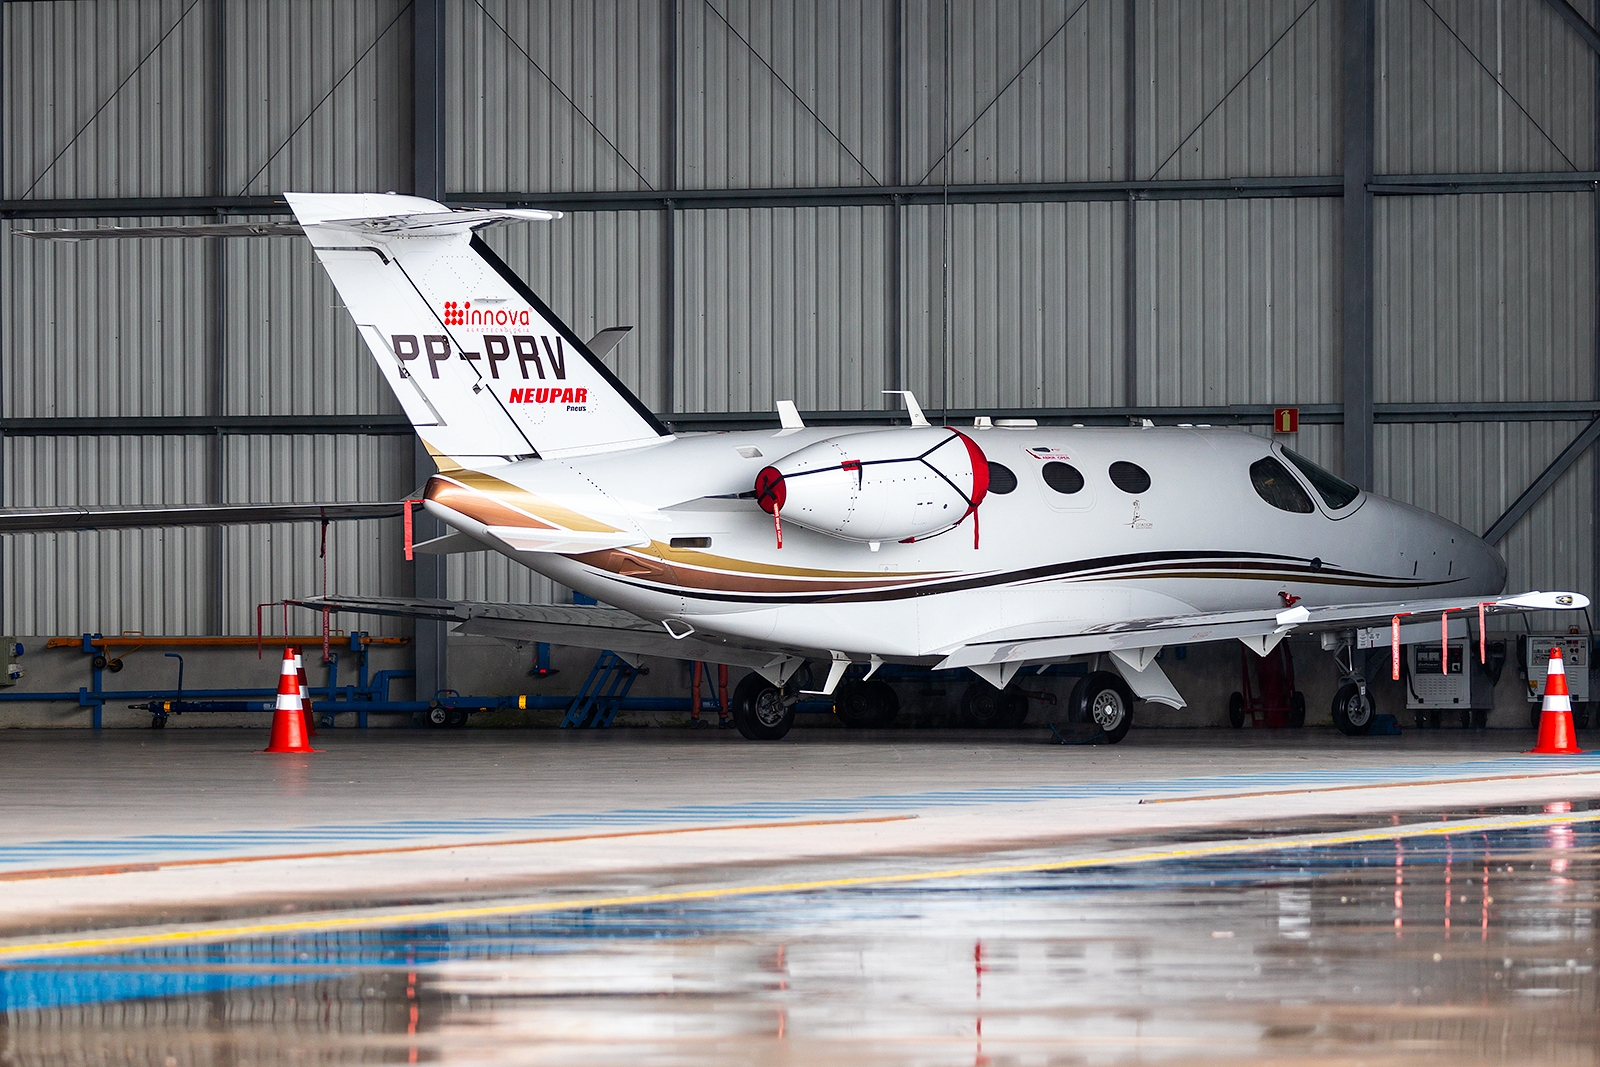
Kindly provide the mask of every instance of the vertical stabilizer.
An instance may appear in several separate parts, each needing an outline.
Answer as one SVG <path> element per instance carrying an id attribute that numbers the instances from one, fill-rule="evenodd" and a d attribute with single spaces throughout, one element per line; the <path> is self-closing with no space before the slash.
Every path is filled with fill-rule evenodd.
<path id="1" fill-rule="evenodd" d="M 465 462 L 596 452 L 652 444 L 671 434 L 475 233 L 484 227 L 513 221 L 553 221 L 560 213 L 524 210 L 454 211 L 427 199 L 383 194 L 285 194 L 402 407 L 431 452 Z"/>

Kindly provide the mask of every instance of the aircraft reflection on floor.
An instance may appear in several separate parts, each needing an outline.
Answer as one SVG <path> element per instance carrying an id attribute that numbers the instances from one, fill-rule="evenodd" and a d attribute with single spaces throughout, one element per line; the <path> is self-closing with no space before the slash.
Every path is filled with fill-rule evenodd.
<path id="1" fill-rule="evenodd" d="M 1408 1053 L 1521 1060 L 1576 1054 L 1591 1043 L 1597 998 L 1593 912 L 1600 899 L 1600 825 L 1583 822 L 1516 830 L 1011 877 L 587 911 L 505 921 L 319 934 L 11 964 L 0 970 L 6 1052 L 23 1062 L 116 1047 L 190 1062 L 221 1041 L 248 1059 L 312 1049 L 325 1063 L 452 1055 L 489 1062 L 579 1062 L 624 1048 L 632 1062 L 744 1062 L 782 1047 L 793 1062 L 926 1060 L 932 1047 L 990 1056 L 1042 1047 L 1338 1058 L 1380 1042 L 1403 1042 Z"/>

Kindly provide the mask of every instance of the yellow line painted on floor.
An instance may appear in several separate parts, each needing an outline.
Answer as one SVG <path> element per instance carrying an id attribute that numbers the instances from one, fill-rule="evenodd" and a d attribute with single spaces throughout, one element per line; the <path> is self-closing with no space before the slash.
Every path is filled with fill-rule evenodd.
<path id="1" fill-rule="evenodd" d="M 1595 775 L 1600 775 L 1600 771 L 1582 771 L 1561 770 L 1538 774 L 1522 774 L 1396 782 L 1367 782 L 1347 785 L 1281 790 L 1193 795 L 1139 799 L 1139 805 L 1175 804 L 1202 801 L 1250 799 L 1365 790 L 1415 788 L 1510 781 L 1536 780 L 1550 778 L 1578 778 Z"/>
<path id="2" fill-rule="evenodd" d="M 915 820 L 918 815 L 907 815 L 825 820 L 793 820 L 755 823 L 739 823 L 564 835 L 501 840 L 469 840 L 430 844 L 311 852 L 227 856 L 56 868 L 40 868 L 0 872 L 0 882 L 82 877 L 94 877 L 132 873 L 148 873 L 165 870 L 263 863 L 386 856 L 413 853 L 588 842 L 603 840 L 717 832 L 735 830 L 800 828 L 842 826 Z"/>
<path id="3" fill-rule="evenodd" d="M 810 880 L 794 882 L 476 906 L 441 907 L 287 920 L 216 924 L 184 928 L 34 940 L 0 945 L 0 959 L 144 948 L 235 939 L 367 929 L 575 911 L 917 883 L 964 878 L 1146 864 L 1165 861 L 1278 852 L 1297 849 L 1530 828 L 1600 821 L 1600 811 L 1497 817 L 1275 838 L 1187 845 L 1020 864 L 963 867 L 929 871 Z"/>

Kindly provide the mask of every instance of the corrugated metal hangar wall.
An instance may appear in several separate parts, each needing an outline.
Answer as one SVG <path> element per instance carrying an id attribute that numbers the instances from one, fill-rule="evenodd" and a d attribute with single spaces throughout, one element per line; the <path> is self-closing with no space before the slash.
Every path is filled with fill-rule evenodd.
<path id="1" fill-rule="evenodd" d="M 3 3 L 0 417 L 4 505 L 396 499 L 422 480 L 413 439 L 304 242 L 279 240 L 29 243 L 9 231 L 44 226 L 282 217 L 282 190 L 411 190 L 459 205 L 545 205 L 570 212 L 562 222 L 495 232 L 499 248 L 579 331 L 635 324 L 615 360 L 623 379 L 681 430 L 752 423 L 790 396 L 811 413 L 893 412 L 881 389 L 911 387 L 929 409 L 1067 420 L 1238 423 L 1267 433 L 1274 404 L 1301 407 L 1296 447 L 1348 477 L 1483 531 L 1499 522 L 1514 587 L 1594 590 L 1597 381 L 1597 6 L 1594 0 L 951 0 L 618 0 L 518 3 L 501 0 L 84 0 Z M 322 587 L 316 527 L 261 526 L 225 531 L 130 531 L 3 537 L 4 633 L 250 633 L 256 604 Z M 439 587 L 402 560 L 397 522 L 335 525 L 330 533 L 326 583 L 335 592 L 393 595 Z M 498 556 L 452 557 L 442 580 L 450 595 L 495 600 L 553 593 Z"/>

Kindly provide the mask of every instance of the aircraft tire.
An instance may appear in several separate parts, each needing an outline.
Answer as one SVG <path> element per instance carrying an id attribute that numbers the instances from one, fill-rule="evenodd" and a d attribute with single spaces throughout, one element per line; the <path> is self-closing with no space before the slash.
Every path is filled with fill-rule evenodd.
<path id="1" fill-rule="evenodd" d="M 1228 712 L 1228 719 L 1231 726 L 1236 729 L 1242 728 L 1245 720 L 1244 707 L 1244 698 L 1242 693 L 1236 691 L 1229 697 Z"/>
<path id="2" fill-rule="evenodd" d="M 862 682 L 845 682 L 835 691 L 834 706 L 835 714 L 842 724 L 851 728 L 867 728 L 884 726 L 894 721 L 898 712 L 898 698 L 891 686 L 883 681 L 868 681 Z"/>
<path id="3" fill-rule="evenodd" d="M 882 680 L 870 680 L 862 683 L 861 690 L 870 710 L 870 725 L 879 727 L 889 725 L 897 718 L 899 707 L 898 697 L 892 686 Z"/>
<path id="4" fill-rule="evenodd" d="M 785 702 L 783 692 L 756 672 L 752 672 L 739 682 L 731 699 L 731 711 L 735 726 L 745 739 L 755 741 L 769 741 L 782 739 L 792 727 L 795 715 L 794 704 Z"/>
<path id="5" fill-rule="evenodd" d="M 1370 690 L 1363 699 L 1358 688 L 1353 682 L 1340 688 L 1334 698 L 1332 708 L 1333 721 L 1339 731 L 1348 736 L 1364 736 L 1370 729 L 1375 713 L 1375 705 Z"/>
<path id="6" fill-rule="evenodd" d="M 1098 727 L 1108 743 L 1115 744 L 1123 739 L 1132 725 L 1134 697 L 1124 681 L 1114 673 L 1103 671 L 1092 673 L 1077 684 L 1069 701 L 1069 712 L 1080 721 L 1087 721 Z"/>
<path id="7" fill-rule="evenodd" d="M 998 691 L 986 681 L 979 680 L 971 683 L 963 692 L 960 703 L 961 718 L 968 725 L 983 728 L 1013 728 L 1021 725 L 1028 715 L 1028 698 L 1026 693 L 1014 686 Z"/>

